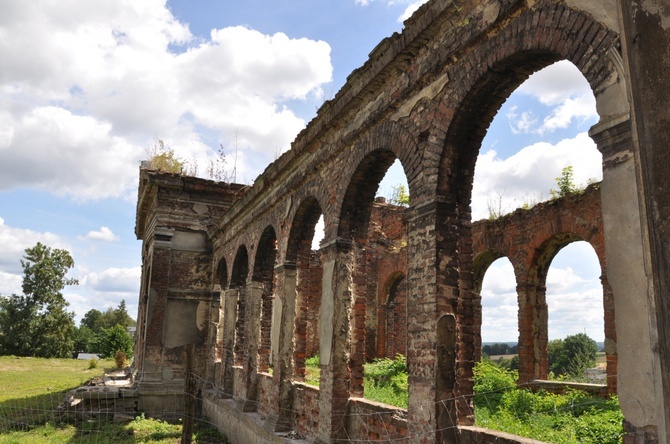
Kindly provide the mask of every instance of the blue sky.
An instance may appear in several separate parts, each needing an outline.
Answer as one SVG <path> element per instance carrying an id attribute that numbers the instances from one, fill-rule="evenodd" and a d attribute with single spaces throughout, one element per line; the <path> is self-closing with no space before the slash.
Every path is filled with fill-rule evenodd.
<path id="1" fill-rule="evenodd" d="M 313 0 L 252 0 L 241 2 L 214 0 L 110 0 L 57 2 L 0 0 L 0 149 L 0 294 L 20 293 L 22 251 L 39 241 L 71 252 L 77 264 L 71 275 L 79 279 L 80 286 L 66 288 L 66 296 L 78 319 L 91 308 L 106 309 L 125 299 L 131 314 L 135 315 L 140 276 L 140 242 L 134 238 L 134 222 L 139 162 L 160 138 L 202 173 L 221 143 L 227 151 L 229 170 L 234 164 L 236 181 L 250 184 L 278 154 L 288 149 L 294 137 L 314 115 L 322 102 L 334 96 L 351 72 L 362 64 L 381 39 L 402 30 L 402 20 L 422 3 L 408 0 L 342 0 L 326 3 Z M 585 133 L 597 119 L 592 96 L 585 81 L 569 63 L 559 64 L 531 78 L 502 107 L 483 144 L 473 191 L 473 214 L 486 218 L 488 200 L 497 198 L 508 212 L 526 201 L 544 200 L 563 166 L 573 165 L 577 182 L 600 177 L 600 157 Z M 550 271 L 550 337 L 586 331 L 598 340 L 602 340 L 602 313 L 596 303 L 577 313 L 570 310 L 590 297 L 599 273 L 588 260 L 588 247 L 556 259 L 556 272 Z M 497 262 L 485 279 L 483 340 L 516 340 L 516 307 L 513 277 Z M 391 169 L 378 194 L 389 195 L 391 186 L 405 180 L 397 164 Z"/>

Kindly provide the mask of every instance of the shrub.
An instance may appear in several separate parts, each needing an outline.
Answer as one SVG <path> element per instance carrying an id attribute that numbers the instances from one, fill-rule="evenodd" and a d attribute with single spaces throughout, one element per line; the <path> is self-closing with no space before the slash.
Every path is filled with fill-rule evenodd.
<path id="1" fill-rule="evenodd" d="M 125 352 L 121 350 L 119 350 L 115 353 L 114 357 L 115 363 L 118 368 L 122 368 L 124 367 L 127 360 L 127 356 Z"/>
<path id="2" fill-rule="evenodd" d="M 132 355 L 133 344 L 133 340 L 124 327 L 118 324 L 113 327 L 108 329 L 103 329 L 102 338 L 100 348 L 100 350 L 102 357 L 107 358 L 113 357 L 119 349 L 126 354 L 126 358 Z"/>
<path id="3" fill-rule="evenodd" d="M 89 360 L 88 365 L 88 369 L 94 369 L 98 368 L 98 359 L 94 357 L 93 357 Z"/>
<path id="4" fill-rule="evenodd" d="M 497 411 L 500 403 L 505 391 L 516 388 L 515 382 L 518 377 L 518 372 L 503 369 L 489 362 L 482 361 L 476 364 L 474 368 L 474 393 L 475 391 L 474 403 L 476 407 L 487 407 L 493 412 Z"/>
<path id="5" fill-rule="evenodd" d="M 403 408 L 408 407 L 408 380 L 406 358 L 402 355 L 398 355 L 392 360 L 387 358 L 377 359 L 373 362 L 365 365 L 365 398 Z"/>

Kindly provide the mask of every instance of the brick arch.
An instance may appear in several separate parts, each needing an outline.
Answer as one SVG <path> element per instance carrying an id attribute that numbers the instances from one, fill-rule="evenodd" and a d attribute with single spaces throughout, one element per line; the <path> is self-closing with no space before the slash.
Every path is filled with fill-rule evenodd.
<path id="1" fill-rule="evenodd" d="M 490 266 L 497 260 L 504 257 L 507 257 L 505 253 L 498 249 L 488 249 L 477 254 L 473 260 L 473 279 L 474 289 L 477 294 L 481 293 L 482 286 L 484 277 Z"/>
<path id="2" fill-rule="evenodd" d="M 601 266 L 601 275 L 604 274 L 603 266 L 604 258 L 601 254 L 596 248 L 594 244 L 590 242 L 581 235 L 572 231 L 565 231 L 553 235 L 546 239 L 535 249 L 527 271 L 526 282 L 528 284 L 535 283 L 540 286 L 546 286 L 546 280 L 547 274 L 553 260 L 558 253 L 569 244 L 580 241 L 586 241 L 594 250 Z"/>
<path id="3" fill-rule="evenodd" d="M 422 151 L 418 149 L 415 137 L 403 126 L 393 121 L 388 120 L 372 129 L 360 140 L 355 145 L 348 163 L 355 166 L 351 170 L 351 174 L 342 180 L 347 184 L 346 191 L 343 196 L 338 196 L 339 204 L 339 222 L 337 234 L 340 238 L 355 239 L 362 242 L 367 235 L 367 230 L 373 201 L 379 184 L 394 161 L 398 159 L 407 178 L 410 196 L 419 188 L 418 181 L 419 165 L 422 160 Z"/>
<path id="4" fill-rule="evenodd" d="M 557 61 L 564 59 L 571 61 L 582 73 L 596 95 L 605 85 L 605 81 L 617 72 L 607 53 L 618 41 L 618 35 L 588 15 L 559 4 L 547 4 L 539 8 L 525 11 L 507 25 L 507 32 L 502 32 L 478 46 L 466 59 L 480 62 L 457 64 L 450 72 L 451 81 L 459 86 L 451 88 L 452 94 L 443 98 L 441 108 L 450 112 L 436 114 L 434 128 L 444 128 L 446 135 L 440 162 L 437 187 L 438 194 L 458 192 L 457 200 L 462 212 L 469 212 L 469 206 L 474 168 L 481 143 L 491 122 L 506 99 L 533 73 Z M 544 22 L 544 27 L 538 27 L 538 21 Z"/>
<path id="5" fill-rule="evenodd" d="M 218 265 L 217 265 L 215 277 L 214 281 L 215 285 L 219 285 L 220 289 L 223 290 L 228 287 L 228 271 L 227 262 L 225 257 L 221 257 L 218 261 Z"/>
<path id="6" fill-rule="evenodd" d="M 311 244 L 315 230 L 315 226 L 321 216 L 324 215 L 321 205 L 316 197 L 308 196 L 300 202 L 290 219 L 291 222 L 285 256 L 285 261 L 295 263 L 298 259 L 298 255 L 305 252 L 311 250 Z"/>
<path id="7" fill-rule="evenodd" d="M 242 243 L 238 248 L 233 264 L 230 281 L 230 288 L 237 288 L 245 285 L 249 274 L 249 259 L 246 246 Z"/>
<path id="8" fill-rule="evenodd" d="M 499 259 L 505 258 L 512 264 L 515 282 L 519 282 L 520 267 L 515 264 L 514 258 L 509 255 L 512 250 L 507 242 L 507 237 L 499 239 L 500 243 L 493 248 L 490 248 L 479 251 L 475 250 L 475 254 L 473 262 L 473 286 L 474 324 L 476 328 L 474 348 L 474 359 L 476 363 L 481 359 L 482 353 L 481 349 L 482 345 L 481 330 L 483 323 L 482 298 L 481 293 L 484 278 L 486 273 L 493 263 Z"/>
<path id="9" fill-rule="evenodd" d="M 254 281 L 263 282 L 271 281 L 277 253 L 277 238 L 275 230 L 273 226 L 269 225 L 264 230 L 261 236 L 257 247 L 254 261 L 252 278 Z"/>

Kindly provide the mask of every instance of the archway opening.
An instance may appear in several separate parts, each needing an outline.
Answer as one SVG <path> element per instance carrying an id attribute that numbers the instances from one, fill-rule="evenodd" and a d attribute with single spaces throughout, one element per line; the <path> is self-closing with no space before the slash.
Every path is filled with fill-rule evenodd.
<path id="1" fill-rule="evenodd" d="M 407 405 L 406 394 L 400 397 L 392 396 L 395 384 L 407 387 L 407 229 L 406 212 L 410 202 L 409 186 L 402 165 L 391 150 L 375 150 L 363 159 L 352 177 L 343 202 L 339 230 L 340 237 L 351 240 L 351 257 L 353 262 L 352 281 L 354 285 L 352 293 L 353 313 L 351 320 L 351 357 L 348 364 L 348 370 L 351 381 L 349 394 L 402 407 Z M 388 368 L 401 369 L 403 379 L 399 382 L 383 377 Z"/>
<path id="2" fill-rule="evenodd" d="M 264 230 L 259 242 L 254 263 L 254 272 L 252 277 L 252 281 L 260 285 L 260 310 L 258 346 L 258 361 L 257 370 L 264 373 L 268 372 L 270 368 L 271 358 L 271 337 L 273 318 L 274 274 L 275 264 L 277 253 L 277 240 L 275 231 L 273 227 L 269 226 Z"/>
<path id="3" fill-rule="evenodd" d="M 584 241 L 577 241 L 564 246 L 552 260 L 546 277 L 546 297 L 548 308 L 548 368 L 550 377 L 579 382 L 606 384 L 607 380 L 605 348 L 605 314 L 603 309 L 604 299 L 600 262 L 592 246 Z"/>
<path id="4" fill-rule="evenodd" d="M 579 70 L 570 62 L 563 60 L 552 64 L 536 72 L 511 93 L 495 115 L 482 141 L 475 167 L 471 198 L 472 220 L 496 219 L 519 208 L 530 209 L 538 203 L 549 200 L 561 192 L 558 180 L 562 178 L 567 167 L 571 169 L 570 179 L 575 191 L 602 179 L 602 156 L 588 133 L 589 128 L 597 122 L 598 116 L 591 87 Z"/>
<path id="5" fill-rule="evenodd" d="M 245 317 L 246 301 L 244 289 L 249 275 L 249 260 L 246 246 L 242 245 L 238 248 L 233 264 L 230 283 L 230 289 L 238 289 L 237 301 L 236 306 L 234 342 L 234 364 L 240 367 L 243 363 L 246 342 L 245 341 Z"/>
<path id="6" fill-rule="evenodd" d="M 482 313 L 481 326 L 481 358 L 496 364 L 498 367 L 510 370 L 518 370 L 518 306 L 515 275 L 513 265 L 507 257 L 502 257 L 497 259 L 487 268 L 480 289 Z"/>
<path id="7" fill-rule="evenodd" d="M 295 306 L 295 315 L 293 325 L 284 327 L 291 329 L 295 339 L 292 342 L 293 380 L 319 386 L 320 380 L 319 355 L 319 317 L 321 306 L 323 269 L 320 252 L 316 249 L 323 238 L 325 225 L 321 207 L 315 198 L 307 198 L 300 206 L 295 214 L 289 237 L 286 256 L 286 266 L 291 267 L 295 270 L 293 290 L 285 298 L 294 298 L 293 302 L 288 304 Z"/>
<path id="8" fill-rule="evenodd" d="M 456 173 L 452 178 L 445 174 L 439 185 L 445 190 L 455 190 L 458 220 L 451 222 L 458 227 L 458 265 L 462 278 L 472 269 L 477 275 L 477 265 L 467 253 L 477 222 L 471 228 L 462 220 L 480 221 L 502 232 L 515 216 L 509 213 L 541 211 L 536 204 L 552 199 L 559 199 L 580 190 L 591 182 L 602 178 L 602 157 L 587 131 L 599 119 L 591 86 L 578 69 L 569 61 L 557 61 L 555 55 L 542 55 L 526 53 L 502 62 L 500 66 L 486 74 L 451 124 L 455 132 L 448 134 L 446 147 L 458 152 L 456 163 L 449 168 Z M 474 313 L 475 326 L 478 318 L 482 319 L 480 330 L 474 333 L 474 361 L 482 348 L 482 342 L 511 343 L 518 342 L 518 361 L 500 360 L 504 367 L 519 366 L 519 375 L 531 380 L 541 374 L 546 361 L 542 363 L 543 334 L 531 329 L 546 329 L 546 325 L 527 325 L 539 309 L 532 298 L 541 286 L 537 281 L 525 282 L 524 256 L 512 256 L 513 250 L 520 251 L 528 245 L 512 246 L 514 237 L 524 239 L 526 227 L 521 226 L 517 233 L 509 233 L 510 238 L 496 244 L 514 259 L 518 282 L 492 286 L 483 299 L 478 300 L 479 294 L 454 280 L 453 285 L 459 287 L 459 312 Z M 489 341 L 495 321 L 491 317 L 486 322 L 486 306 L 489 301 L 503 301 L 514 302 L 508 305 L 506 318 L 513 321 L 504 331 L 518 333 L 512 336 Z M 509 278 L 514 279 L 516 273 L 507 265 Z M 464 334 L 459 340 L 467 344 L 471 339 Z M 462 374 L 469 374 L 469 365 L 465 362 Z M 446 392 L 438 396 L 452 397 L 458 394 Z M 466 382 L 461 385 L 461 390 L 468 391 Z M 480 301 L 484 308 L 477 312 L 477 306 Z M 474 250 L 474 258 L 481 252 Z"/>

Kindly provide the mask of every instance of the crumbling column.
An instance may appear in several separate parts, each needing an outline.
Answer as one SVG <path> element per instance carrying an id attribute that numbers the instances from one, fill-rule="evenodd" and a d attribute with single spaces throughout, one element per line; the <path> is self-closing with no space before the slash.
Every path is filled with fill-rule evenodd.
<path id="1" fill-rule="evenodd" d="M 269 412 L 267 422 L 268 429 L 274 432 L 284 432 L 293 429 L 294 417 L 293 411 L 294 401 L 294 386 L 292 381 L 294 365 L 293 361 L 294 343 L 294 334 L 296 310 L 296 267 L 294 263 L 285 263 L 275 268 L 276 282 L 275 296 L 273 306 L 273 319 L 272 354 L 274 358 L 273 381 L 273 388 L 276 392 L 269 404 Z"/>
<path id="2" fill-rule="evenodd" d="M 640 216 L 643 237 L 636 239 L 635 246 L 643 250 L 636 269 L 646 272 L 646 284 L 637 290 L 641 305 L 647 305 L 649 317 L 640 312 L 640 317 L 626 319 L 631 323 L 650 326 L 649 336 L 646 328 L 635 335 L 648 337 L 651 347 L 645 350 L 645 375 L 650 381 L 652 396 L 642 398 L 641 392 L 636 400 L 642 399 L 646 416 L 633 419 L 627 412 L 622 401 L 622 408 L 626 417 L 626 429 L 634 437 L 626 437 L 623 441 L 648 442 L 655 438 L 660 442 L 670 442 L 670 297 L 670 262 L 668 254 L 670 249 L 670 179 L 667 168 L 670 163 L 670 133 L 668 126 L 670 119 L 670 12 L 667 1 L 653 0 L 620 0 L 623 65 L 627 73 L 628 96 L 631 106 L 631 128 L 633 147 L 638 167 L 636 176 L 640 199 Z M 617 337 L 619 341 L 620 394 L 623 383 L 623 353 L 629 353 L 620 346 L 626 337 L 621 330 L 622 322 L 617 322 Z M 617 298 L 621 295 L 610 275 L 610 282 Z M 608 270 L 611 270 L 611 258 L 608 250 Z M 617 300 L 617 314 L 621 313 Z M 649 288 L 649 294 L 642 291 Z"/>
<path id="3" fill-rule="evenodd" d="M 238 407 L 241 411 L 248 412 L 257 411 L 258 391 L 258 354 L 260 338 L 260 319 L 263 283 L 253 281 L 245 287 L 244 326 L 244 344 L 239 344 L 243 354 L 242 358 L 243 362 L 243 381 L 241 389 L 239 393 Z"/>
<path id="4" fill-rule="evenodd" d="M 465 371 L 467 356 L 463 353 L 459 343 L 463 325 L 459 313 L 459 275 L 458 250 L 459 233 L 453 218 L 456 212 L 451 203 L 432 201 L 419 206 L 411 207 L 407 214 L 408 228 L 407 318 L 412 321 L 407 323 L 407 357 L 409 376 L 408 434 L 410 443 L 458 443 L 457 427 L 462 419 L 473 413 L 465 396 L 459 396 L 472 389 L 461 384 L 463 378 L 469 378 Z M 472 318 L 471 327 L 475 328 Z"/>
<path id="5" fill-rule="evenodd" d="M 619 400 L 630 435 L 623 442 L 630 443 L 646 443 L 644 436 L 656 437 L 659 414 L 662 410 L 658 405 L 661 390 L 657 385 L 660 372 L 654 350 L 657 346 L 656 328 L 653 321 L 654 303 L 649 297 L 653 288 L 648 280 L 645 264 L 649 259 L 644 245 L 645 239 L 639 210 L 640 206 L 633 149 L 630 119 L 628 113 L 621 109 L 621 114 L 602 117 L 600 122 L 590 129 L 590 133 L 603 157 L 603 178 L 601 189 L 603 224 L 607 262 L 607 283 L 611 288 L 614 301 L 614 313 L 616 333 L 605 342 L 610 350 L 615 349 L 619 358 L 616 369 Z M 628 106 L 624 96 L 620 101 L 625 110 Z M 608 309 L 605 305 L 605 320 L 608 315 Z M 636 434 L 641 440 L 637 441 Z"/>
<path id="6" fill-rule="evenodd" d="M 142 369 L 139 382 L 140 389 L 148 388 L 149 386 L 162 385 L 162 365 L 163 347 L 162 342 L 168 294 L 170 283 L 170 273 L 172 254 L 172 238 L 174 230 L 162 228 L 156 228 L 153 241 L 151 262 L 152 266 L 150 280 L 148 284 L 147 308 L 144 329 L 144 337 L 143 356 L 141 357 Z"/>
<path id="7" fill-rule="evenodd" d="M 606 380 L 608 393 L 613 394 L 617 394 L 617 369 L 618 365 L 617 346 L 617 341 L 615 319 L 615 303 L 613 293 L 606 276 L 601 276 L 601 281 L 603 288 L 604 327 L 604 332 L 605 344 L 604 344 L 606 359 Z"/>
<path id="8" fill-rule="evenodd" d="M 349 360 L 351 347 L 352 302 L 354 295 L 353 277 L 354 257 L 352 243 L 338 239 L 321 248 L 323 265 L 323 280 L 320 324 L 320 362 L 321 374 L 320 378 L 319 423 L 317 443 L 328 443 L 337 438 L 345 437 L 345 419 L 350 390 Z"/>
<path id="9" fill-rule="evenodd" d="M 519 384 L 524 384 L 536 379 L 546 380 L 548 376 L 547 344 L 548 340 L 548 309 L 546 301 L 546 287 L 531 283 L 517 286 L 517 290 L 519 309 L 518 319 L 519 329 L 519 342 L 518 346 L 519 364 Z"/>
<path id="10" fill-rule="evenodd" d="M 220 386 L 225 397 L 232 397 L 234 388 L 233 374 L 233 367 L 235 363 L 235 356 L 234 352 L 235 344 L 235 329 L 237 318 L 237 308 L 239 291 L 236 287 L 235 289 L 230 289 L 224 292 L 224 303 L 223 338 L 222 368 Z"/>

